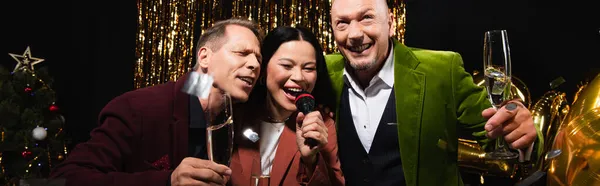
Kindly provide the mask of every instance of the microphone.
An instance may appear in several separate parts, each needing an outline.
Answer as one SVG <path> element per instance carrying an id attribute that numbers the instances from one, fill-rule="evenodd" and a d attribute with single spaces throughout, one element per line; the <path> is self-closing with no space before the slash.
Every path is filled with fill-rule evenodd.
<path id="1" fill-rule="evenodd" d="M 315 100 L 314 98 L 310 93 L 306 92 L 302 92 L 296 97 L 295 104 L 298 110 L 299 111 L 306 115 L 314 110 L 315 104 Z M 318 145 L 318 143 L 315 139 L 311 138 L 307 138 L 305 141 L 306 145 L 307 144 L 312 148 Z"/>

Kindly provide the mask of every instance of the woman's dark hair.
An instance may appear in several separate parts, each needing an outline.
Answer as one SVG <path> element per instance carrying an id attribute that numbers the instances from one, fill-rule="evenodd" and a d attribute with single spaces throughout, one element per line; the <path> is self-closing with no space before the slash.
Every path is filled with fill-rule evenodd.
<path id="1" fill-rule="evenodd" d="M 280 26 L 268 33 L 268 35 L 264 38 L 261 53 L 263 57 L 261 67 L 261 73 L 258 82 L 251 93 L 247 104 L 255 109 L 257 105 L 264 105 L 266 102 L 267 88 L 265 83 L 267 74 L 266 73 L 268 64 L 270 60 L 279 47 L 283 44 L 290 41 L 306 41 L 314 47 L 315 51 L 317 78 L 312 94 L 315 98 L 315 102 L 318 104 L 329 107 L 331 110 L 335 109 L 335 100 L 331 80 L 328 73 L 322 47 L 314 34 L 309 30 L 305 28 L 299 27 Z"/>

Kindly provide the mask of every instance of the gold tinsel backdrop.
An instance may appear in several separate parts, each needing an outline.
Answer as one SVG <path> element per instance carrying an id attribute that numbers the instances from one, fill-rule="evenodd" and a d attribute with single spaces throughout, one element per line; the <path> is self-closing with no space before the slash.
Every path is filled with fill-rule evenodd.
<path id="1" fill-rule="evenodd" d="M 244 17 L 255 21 L 265 33 L 280 25 L 302 26 L 311 29 L 320 40 L 326 53 L 332 53 L 337 50 L 334 42 L 330 24 L 330 10 L 331 0 L 206 0 L 138 0 L 138 21 L 134 83 L 135 89 L 175 80 L 187 72 L 193 67 L 195 43 L 202 32 L 209 27 L 216 21 L 233 17 Z M 405 1 L 388 0 L 394 19 L 395 36 L 399 41 L 404 42 L 405 23 Z"/>

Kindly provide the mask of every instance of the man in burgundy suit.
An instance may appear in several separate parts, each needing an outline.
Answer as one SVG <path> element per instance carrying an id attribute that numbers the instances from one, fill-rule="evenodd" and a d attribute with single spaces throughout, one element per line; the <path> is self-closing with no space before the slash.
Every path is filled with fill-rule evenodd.
<path id="1" fill-rule="evenodd" d="M 126 93 L 110 101 L 101 112 L 99 116 L 100 126 L 92 131 L 90 140 L 76 146 L 65 161 L 53 169 L 50 178 L 66 178 L 67 185 L 105 186 L 110 185 L 142 185 L 146 186 L 185 185 L 224 185 L 231 171 L 228 167 L 206 160 L 205 134 L 206 127 L 204 117 L 206 106 L 206 100 L 184 93 L 182 89 L 188 76 L 187 74 L 177 81 L 140 89 Z M 197 60 L 193 70 L 202 74 L 211 74 L 214 79 L 214 85 L 211 91 L 220 90 L 228 92 L 234 101 L 245 102 L 259 75 L 261 58 L 260 51 L 261 33 L 251 21 L 238 19 L 232 19 L 218 22 L 201 36 L 197 45 Z"/>

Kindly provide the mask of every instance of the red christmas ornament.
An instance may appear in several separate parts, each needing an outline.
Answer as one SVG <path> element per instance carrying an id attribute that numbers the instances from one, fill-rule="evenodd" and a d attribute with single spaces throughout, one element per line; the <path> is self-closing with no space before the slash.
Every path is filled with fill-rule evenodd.
<path id="1" fill-rule="evenodd" d="M 24 150 L 22 153 L 23 158 L 29 158 L 32 154 L 32 152 L 28 150 Z"/>
<path id="2" fill-rule="evenodd" d="M 55 112 L 59 110 L 58 106 L 57 106 L 54 104 L 52 104 L 49 108 L 49 109 L 51 112 Z"/>
<path id="3" fill-rule="evenodd" d="M 32 88 L 28 86 L 25 88 L 24 87 L 24 92 L 29 94 L 30 93 L 32 92 Z"/>

